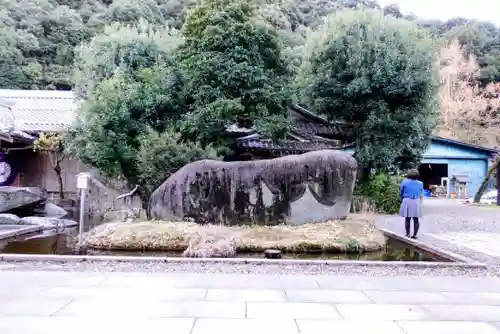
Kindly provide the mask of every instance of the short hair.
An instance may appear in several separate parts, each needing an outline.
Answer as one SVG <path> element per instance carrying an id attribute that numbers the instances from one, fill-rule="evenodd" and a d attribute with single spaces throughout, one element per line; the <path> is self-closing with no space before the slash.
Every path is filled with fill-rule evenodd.
<path id="1" fill-rule="evenodd" d="M 407 178 L 410 179 L 415 180 L 419 178 L 419 171 L 416 169 L 412 169 L 410 170 L 409 170 L 407 174 Z"/>

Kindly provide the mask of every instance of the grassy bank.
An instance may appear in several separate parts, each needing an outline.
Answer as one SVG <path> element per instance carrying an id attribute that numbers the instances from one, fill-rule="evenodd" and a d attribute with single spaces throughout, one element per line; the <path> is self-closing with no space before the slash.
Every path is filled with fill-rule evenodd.
<path id="1" fill-rule="evenodd" d="M 299 226 L 236 226 L 232 227 L 216 225 L 202 225 L 186 222 L 174 222 L 152 221 L 121 223 L 110 223 L 99 226 L 85 235 L 85 244 L 93 249 L 110 250 L 166 251 L 183 251 L 197 243 L 206 243 L 215 244 L 225 240 L 234 247 L 234 252 L 261 252 L 269 248 L 278 249 L 282 251 L 299 253 L 304 252 L 329 252 L 333 253 L 348 252 L 368 252 L 380 250 L 385 243 L 385 239 L 381 232 L 375 227 L 371 216 L 354 215 L 344 221 L 330 221 L 323 223 L 306 224 Z M 193 242 L 194 237 L 199 240 Z"/>

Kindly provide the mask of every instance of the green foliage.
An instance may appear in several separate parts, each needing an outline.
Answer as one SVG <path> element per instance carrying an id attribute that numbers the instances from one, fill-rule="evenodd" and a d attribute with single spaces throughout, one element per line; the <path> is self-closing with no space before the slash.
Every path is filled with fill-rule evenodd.
<path id="1" fill-rule="evenodd" d="M 480 75 L 480 79 L 484 85 L 493 82 L 498 82 L 500 79 L 500 54 L 499 31 L 494 24 L 474 22 L 468 22 L 464 24 L 454 27 L 444 35 L 444 39 L 449 42 L 457 39 L 467 55 L 474 54 L 481 68 Z"/>
<path id="2" fill-rule="evenodd" d="M 75 47 L 101 33 L 105 27 L 117 23 L 135 26 L 142 20 L 158 29 L 166 26 L 177 29 L 183 28 L 187 12 L 197 4 L 197 0 L 4 0 L 0 4 L 0 68 L 2 75 L 1 88 L 39 89 L 71 89 L 73 85 L 71 78 Z M 436 20 L 423 20 L 413 15 L 402 16 L 402 12 L 396 5 L 389 5 L 382 10 L 376 1 L 368 0 L 291 0 L 269 1 L 260 0 L 255 2 L 257 6 L 257 19 L 275 28 L 287 47 L 301 46 L 304 42 L 307 31 L 318 27 L 328 15 L 345 8 L 357 8 L 381 10 L 385 15 L 407 19 L 432 32 L 434 36 L 441 37 L 453 29 L 454 33 L 465 30 L 478 29 L 479 33 L 463 33 L 467 36 L 474 36 L 473 40 L 466 38 L 461 39 L 478 55 L 483 81 L 499 80 L 500 66 L 499 40 L 500 30 L 491 23 L 457 18 L 444 22 Z M 209 11 L 222 8 L 216 6 L 198 7 L 200 19 L 204 16 L 202 9 Z M 228 4 L 227 0 L 215 0 L 211 3 Z"/>
<path id="3" fill-rule="evenodd" d="M 88 43 L 82 45 L 76 49 L 75 70 L 74 76 L 75 90 L 80 96 L 87 96 L 102 80 L 110 78 L 119 71 L 133 77 L 137 73 L 142 73 L 140 69 L 147 69 L 159 64 L 172 65 L 172 52 L 183 40 L 177 30 L 164 27 L 156 28 L 142 19 L 137 26 L 126 26 L 117 23 L 105 28 L 103 33 L 95 37 Z"/>
<path id="4" fill-rule="evenodd" d="M 72 86 L 69 80 L 74 49 L 78 45 L 89 36 L 87 29 L 78 12 L 65 6 L 59 6 L 48 0 L 5 0 L 0 3 L 0 45 L 5 44 L 10 49 L 1 51 L 3 54 L 0 61 L 0 67 L 6 70 L 5 75 L 11 79 L 6 82 L 0 80 L 0 87 L 5 88 L 13 88 L 30 89 L 37 88 L 60 89 L 68 89 Z"/>
<path id="5" fill-rule="evenodd" d="M 249 1 L 241 0 L 234 1 L 230 0 L 201 0 L 198 5 L 191 9 L 188 13 L 187 21 L 185 22 L 182 34 L 188 38 L 201 38 L 205 32 L 206 29 L 214 23 L 214 16 L 223 13 L 230 16 L 235 22 L 242 22 L 248 20 L 248 18 L 255 16 L 255 9 Z M 222 17 L 220 19 L 224 20 L 226 18 Z"/>
<path id="6" fill-rule="evenodd" d="M 360 185 L 360 189 L 361 195 L 370 199 L 376 207 L 378 211 L 382 213 L 393 214 L 399 212 L 401 202 L 400 193 L 400 184 L 403 179 L 402 177 L 390 175 L 385 172 L 377 172 L 377 173 L 369 177 L 366 183 Z"/>
<path id="7" fill-rule="evenodd" d="M 215 151 L 210 146 L 204 149 L 195 143 L 181 141 L 181 134 L 171 129 L 167 129 L 161 134 L 150 128 L 139 136 L 139 148 L 137 158 L 137 168 L 139 172 L 139 181 L 142 186 L 150 194 L 168 178 L 172 174 L 185 165 L 191 162 L 203 159 L 218 159 Z"/>
<path id="8" fill-rule="evenodd" d="M 137 164 L 137 156 L 140 145 L 139 137 L 150 127 L 157 131 L 163 131 L 178 120 L 182 112 L 182 79 L 177 70 L 171 67 L 161 65 L 148 69 L 139 69 L 133 76 L 127 73 L 119 73 L 99 84 L 83 105 L 79 117 L 79 122 L 75 127 L 75 131 L 68 142 L 69 150 L 85 163 L 94 166 L 110 176 L 124 176 L 130 184 L 139 184 L 139 170 Z"/>
<path id="9" fill-rule="evenodd" d="M 222 134 L 230 122 L 246 128 L 256 127 L 258 131 L 274 137 L 282 136 L 286 128 L 286 107 L 289 102 L 289 94 L 287 89 L 290 72 L 283 54 L 283 47 L 275 31 L 269 27 L 258 23 L 254 20 L 249 2 L 245 0 L 235 1 L 203 0 L 199 6 L 193 9 L 188 17 L 185 30 L 186 42 L 179 50 L 177 55 L 186 76 L 186 92 L 191 97 L 192 106 L 183 123 L 183 132 L 190 138 L 195 139 L 203 145 L 214 143 L 218 146 L 226 146 L 226 141 Z"/>
<path id="10" fill-rule="evenodd" d="M 302 100 L 316 112 L 334 121 L 340 120 L 354 125 L 356 129 L 356 149 L 355 156 L 364 167 L 381 167 L 386 168 L 394 164 L 409 165 L 419 160 L 428 142 L 429 137 L 434 128 L 437 116 L 436 99 L 437 82 L 436 55 L 433 42 L 426 32 L 408 21 L 400 20 L 372 11 L 359 11 L 345 10 L 328 18 L 324 25 L 309 36 L 307 44 L 305 58 L 300 69 L 297 82 Z"/>
<path id="11" fill-rule="evenodd" d="M 347 254 L 348 253 L 355 254 L 355 253 L 360 254 L 364 252 L 363 246 L 359 241 L 353 238 L 350 238 L 346 241 L 345 245 Z"/>

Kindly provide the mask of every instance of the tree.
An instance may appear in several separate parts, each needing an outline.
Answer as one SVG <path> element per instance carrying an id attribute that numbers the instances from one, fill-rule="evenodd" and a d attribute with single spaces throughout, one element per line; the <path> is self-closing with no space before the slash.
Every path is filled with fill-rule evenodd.
<path id="1" fill-rule="evenodd" d="M 87 97 L 80 110 L 77 123 L 68 143 L 68 149 L 85 163 L 94 167 L 111 177 L 124 177 L 130 187 L 141 184 L 139 176 L 140 171 L 137 164 L 137 156 L 140 145 L 139 138 L 149 128 L 161 132 L 179 121 L 185 109 L 182 91 L 184 85 L 182 75 L 171 58 L 177 43 L 176 31 L 167 28 L 157 29 L 146 23 L 138 27 L 114 26 L 106 29 L 104 34 L 96 37 L 88 44 L 81 47 L 78 53 L 77 76 L 77 88 L 81 95 Z M 141 188 L 140 192 L 144 208 L 147 208 L 147 190 Z"/>
<path id="2" fill-rule="evenodd" d="M 185 42 L 178 52 L 178 57 L 186 77 L 186 91 L 191 98 L 191 107 L 183 122 L 183 134 L 198 141 L 204 146 L 212 143 L 219 147 L 224 147 L 228 144 L 223 134 L 227 125 L 232 123 L 247 128 L 255 127 L 259 131 L 274 138 L 283 135 L 286 128 L 286 108 L 289 101 L 288 81 L 290 72 L 286 59 L 283 54 L 283 47 L 275 30 L 266 25 L 258 23 L 255 19 L 255 11 L 248 1 L 212 0 L 202 0 L 200 4 L 190 12 L 184 30 Z"/>
<path id="3" fill-rule="evenodd" d="M 474 197 L 474 203 L 479 203 L 483 194 L 487 189 L 491 179 L 494 175 L 496 185 L 497 193 L 497 197 L 496 202 L 497 206 L 500 206 L 500 191 L 499 187 L 500 183 L 500 155 L 497 155 L 489 169 L 476 194 Z"/>
<path id="4" fill-rule="evenodd" d="M 56 133 L 41 133 L 38 138 L 34 143 L 34 150 L 37 152 L 42 152 L 47 154 L 51 163 L 51 165 L 57 176 L 58 183 L 59 187 L 59 198 L 64 200 L 64 189 L 63 182 L 61 174 L 61 168 L 60 164 L 64 159 L 66 157 L 63 142 L 64 144 L 64 138 L 62 134 Z"/>
<path id="5" fill-rule="evenodd" d="M 458 25 L 445 33 L 444 37 L 447 43 L 452 43 L 457 40 L 466 59 L 473 53 L 479 67 L 479 71 L 477 77 L 483 87 L 487 84 L 493 82 L 498 82 L 500 79 L 500 41 L 499 37 L 500 31 L 494 24 L 487 22 L 478 22 L 472 21 L 462 25 Z"/>
<path id="6" fill-rule="evenodd" d="M 76 92 L 82 97 L 86 97 L 101 81 L 112 77 L 118 70 L 132 77 L 143 69 L 150 68 L 160 63 L 172 65 L 172 53 L 182 41 L 178 31 L 167 27 L 159 28 L 159 29 L 143 20 L 137 26 L 129 26 L 116 23 L 105 28 L 102 34 L 96 36 L 89 42 L 78 47 L 75 52 L 75 71 L 73 77 Z"/>
<path id="7" fill-rule="evenodd" d="M 12 88 L 31 89 L 35 88 L 62 89 L 67 90 L 71 88 L 70 75 L 74 48 L 89 37 L 86 27 L 80 15 L 77 11 L 66 6 L 59 6 L 51 1 L 45 0 L 5 0 L 0 5 L 0 27 L 9 35 L 0 34 L 0 38 L 6 38 L 16 41 L 15 46 L 22 57 L 17 60 L 21 62 L 21 72 L 29 74 L 30 81 L 23 80 L 17 83 L 17 87 L 4 86 L 4 81 L 0 82 L 1 88 Z M 11 71 L 20 71 L 12 64 Z"/>
<path id="8" fill-rule="evenodd" d="M 394 164 L 405 167 L 418 163 L 434 127 L 437 114 L 436 101 L 437 80 L 436 59 L 433 42 L 426 31 L 420 29 L 413 23 L 387 16 L 375 11 L 365 11 L 345 10 L 331 16 L 316 32 L 312 33 L 307 42 L 305 58 L 298 75 L 297 82 L 303 101 L 315 111 L 334 121 L 342 121 L 352 124 L 356 130 L 356 149 L 355 156 L 363 167 L 386 168 Z"/>
<path id="9" fill-rule="evenodd" d="M 141 69 L 132 75 L 120 72 L 98 84 L 83 105 L 80 111 L 79 120 L 68 143 L 69 148 L 81 161 L 98 169 L 110 177 L 124 177 L 130 187 L 141 184 L 139 176 L 141 172 L 138 166 L 137 156 L 140 145 L 139 137 L 150 127 L 157 131 L 162 132 L 182 115 L 182 98 L 180 94 L 182 87 L 182 80 L 178 70 L 164 65 L 147 69 Z M 144 208 L 147 208 L 148 196 L 146 189 L 139 189 Z"/>
<path id="10" fill-rule="evenodd" d="M 401 11 L 398 5 L 396 4 L 391 4 L 389 5 L 384 7 L 383 9 L 384 15 L 390 15 L 396 18 L 403 18 L 404 16 L 401 12 Z"/>
<path id="11" fill-rule="evenodd" d="M 441 62 L 440 76 L 441 86 L 439 91 L 440 113 L 440 120 L 438 130 L 440 136 L 461 140 L 468 143 L 490 147 L 500 147 L 500 123 L 497 118 L 500 110 L 500 87 L 495 84 L 488 84 L 484 90 L 480 88 L 478 82 L 480 69 L 473 54 L 466 56 L 467 52 L 462 51 L 459 42 L 456 40 L 442 47 L 440 52 Z"/>

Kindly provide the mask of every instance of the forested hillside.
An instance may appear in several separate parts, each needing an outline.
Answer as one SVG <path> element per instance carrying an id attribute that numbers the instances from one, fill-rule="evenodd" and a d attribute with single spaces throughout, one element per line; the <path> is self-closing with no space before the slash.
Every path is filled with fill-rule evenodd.
<path id="1" fill-rule="evenodd" d="M 188 9 L 196 4 L 197 0 L 4 0 L 0 1 L 0 69 L 2 76 L 0 88 L 31 89 L 71 89 L 74 54 L 74 48 L 97 34 L 102 32 L 105 26 L 117 22 L 135 25 L 142 19 L 153 25 L 160 26 L 166 25 L 178 29 L 182 28 Z M 475 22 L 460 17 L 445 22 L 429 21 L 410 15 L 404 17 L 397 6 L 392 5 L 381 9 L 385 14 L 417 22 L 421 26 L 430 30 L 436 37 L 451 40 L 457 38 L 464 47 L 464 52 L 473 53 L 476 57 L 481 70 L 479 77 L 482 85 L 500 80 L 500 30 L 494 25 L 487 22 Z M 271 24 L 280 32 L 286 45 L 290 47 L 296 47 L 304 44 L 304 39 L 307 28 L 316 28 L 327 15 L 338 9 L 358 7 L 371 8 L 379 8 L 377 1 L 341 0 L 258 0 L 258 17 Z"/>

